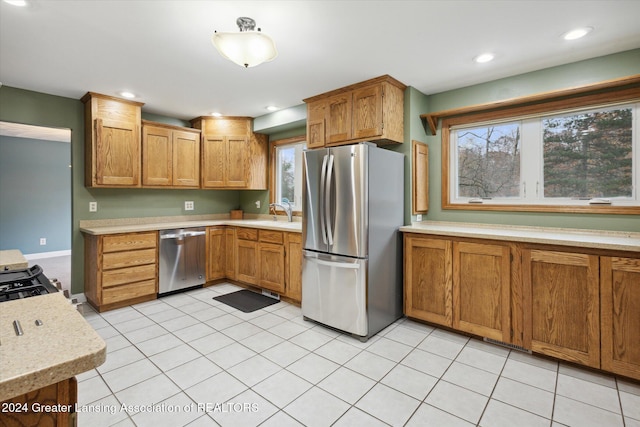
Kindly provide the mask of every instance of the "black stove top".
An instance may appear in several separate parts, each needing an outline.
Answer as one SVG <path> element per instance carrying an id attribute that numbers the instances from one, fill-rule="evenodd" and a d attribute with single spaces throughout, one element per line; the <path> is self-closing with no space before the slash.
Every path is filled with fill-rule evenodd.
<path id="1" fill-rule="evenodd" d="M 8 301 L 42 295 L 55 292 L 58 292 L 58 290 L 43 273 L 42 269 L 38 264 L 26 269 L 0 271 L 0 302 Z"/>

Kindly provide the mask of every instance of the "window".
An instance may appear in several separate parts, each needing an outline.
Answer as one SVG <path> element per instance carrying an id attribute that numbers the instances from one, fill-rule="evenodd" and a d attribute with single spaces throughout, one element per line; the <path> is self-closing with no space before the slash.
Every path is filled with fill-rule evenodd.
<path id="1" fill-rule="evenodd" d="M 303 151 L 306 147 L 306 143 L 303 138 L 293 138 L 293 139 L 274 141 L 272 144 L 272 189 L 271 203 L 281 203 L 288 201 L 292 206 L 294 211 L 302 211 L 302 193 L 303 177 L 302 170 L 303 160 L 302 155 Z"/>
<path id="2" fill-rule="evenodd" d="M 454 166 L 450 171 L 452 203 L 587 206 L 593 205 L 639 206 L 638 188 L 640 187 L 637 157 L 640 149 L 634 123 L 638 123 L 638 104 L 628 104 L 550 115 L 530 117 L 515 121 L 463 125 L 451 127 L 450 148 Z"/>
<path id="3" fill-rule="evenodd" d="M 442 209 L 464 210 L 590 213 L 640 215 L 640 74 L 611 80 L 522 97 L 421 114 L 427 128 L 435 136 L 441 119 L 442 155 Z"/>

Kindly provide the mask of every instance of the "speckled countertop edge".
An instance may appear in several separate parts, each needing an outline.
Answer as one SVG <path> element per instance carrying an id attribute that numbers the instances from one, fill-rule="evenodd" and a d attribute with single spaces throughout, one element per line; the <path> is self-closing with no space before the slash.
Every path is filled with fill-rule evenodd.
<path id="1" fill-rule="evenodd" d="M 106 359 L 106 344 L 61 292 L 24 299 L 2 302 L 0 309 L 0 402 L 72 377 L 101 365 Z M 19 320 L 24 333 L 21 337 L 16 335 L 13 326 L 13 320 Z M 35 326 L 36 318 L 43 322 L 42 326 Z"/>
<path id="2" fill-rule="evenodd" d="M 640 233 L 632 232 L 608 231 L 543 227 L 519 226 L 499 226 L 487 224 L 445 222 L 433 221 L 414 222 L 411 226 L 400 227 L 400 231 L 406 232 L 439 235 L 457 237 L 463 237 L 500 240 L 516 242 L 534 243 L 588 248 L 640 252 Z"/>
<path id="3" fill-rule="evenodd" d="M 194 227 L 227 225 L 248 227 L 290 232 L 302 232 L 302 224 L 299 218 L 294 217 L 294 222 L 288 222 L 279 218 L 275 222 L 272 215 L 245 215 L 245 219 L 235 220 L 229 219 L 228 215 L 213 215 L 173 217 L 134 218 L 90 221 L 80 221 L 80 232 L 91 235 L 100 235 L 162 230 Z"/>

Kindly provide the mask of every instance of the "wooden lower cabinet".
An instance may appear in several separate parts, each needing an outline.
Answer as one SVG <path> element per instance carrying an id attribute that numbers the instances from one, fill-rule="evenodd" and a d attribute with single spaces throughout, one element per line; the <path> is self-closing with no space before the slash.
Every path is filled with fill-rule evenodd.
<path id="1" fill-rule="evenodd" d="M 285 292 L 286 296 L 294 300 L 301 301 L 302 297 L 302 251 L 302 238 L 300 233 L 286 233 L 286 242 L 285 265 L 286 269 L 285 274 L 285 283 L 286 281 Z"/>
<path id="2" fill-rule="evenodd" d="M 279 293 L 284 294 L 285 290 L 285 268 L 284 264 L 285 258 L 285 250 L 283 244 L 264 243 L 260 241 L 259 248 L 259 275 L 258 286 Z"/>
<path id="3" fill-rule="evenodd" d="M 76 426 L 77 380 L 73 377 L 10 399 L 0 403 L 3 409 L 0 418 L 0 424 L 4 427 L 27 427 L 34 426 L 65 427 Z M 43 408 L 47 405 L 55 406 L 58 411 L 44 410 L 36 410 L 39 408 Z"/>
<path id="4" fill-rule="evenodd" d="M 225 232 L 225 277 L 232 280 L 236 280 L 236 260 L 237 256 L 236 251 L 236 229 L 233 227 L 226 227 Z"/>
<path id="5" fill-rule="evenodd" d="M 258 285 L 258 242 L 249 240 L 241 239 L 239 236 L 236 241 L 236 258 L 237 262 L 236 279 L 239 281 L 254 285 Z"/>
<path id="6" fill-rule="evenodd" d="M 207 232 L 207 248 L 208 252 L 207 257 L 207 281 L 211 281 L 221 279 L 225 277 L 226 269 L 226 231 L 225 227 L 208 227 Z"/>
<path id="7" fill-rule="evenodd" d="M 524 248 L 522 252 L 524 327 L 524 345 L 533 351 L 595 368 L 600 368 L 599 285 L 599 259 L 596 255 Z"/>
<path id="8" fill-rule="evenodd" d="M 601 312 L 601 359 L 602 369 L 640 380 L 640 258 L 610 257 L 606 256 L 600 258 L 600 270 L 601 286 L 600 290 Z"/>
<path id="9" fill-rule="evenodd" d="M 504 342 L 511 342 L 510 288 L 511 281 L 510 272 L 510 249 L 508 245 L 462 242 L 453 242 L 453 328 L 463 331 Z"/>
<path id="10" fill-rule="evenodd" d="M 101 312 L 107 310 L 149 300 L 155 299 L 157 294 L 158 258 L 158 233 L 154 232 L 132 233 L 105 235 L 85 235 L 85 294 L 88 301 Z"/>
<path id="11" fill-rule="evenodd" d="M 404 233 L 404 312 L 409 317 L 448 327 L 455 330 L 519 346 L 536 353 L 640 380 L 640 265 L 638 253 L 592 249 L 586 250 L 557 245 L 545 245 L 420 234 Z"/>
<path id="12" fill-rule="evenodd" d="M 416 235 L 406 234 L 404 240 L 404 252 L 405 256 L 404 273 L 404 309 L 407 316 L 449 327 L 453 327 L 452 306 L 452 276 L 453 272 L 452 259 L 452 241 L 436 238 L 421 237 Z"/>

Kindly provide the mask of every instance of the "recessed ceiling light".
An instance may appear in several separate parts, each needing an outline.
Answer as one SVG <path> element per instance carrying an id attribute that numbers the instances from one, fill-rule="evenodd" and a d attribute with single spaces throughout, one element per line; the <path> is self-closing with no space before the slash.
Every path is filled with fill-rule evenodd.
<path id="1" fill-rule="evenodd" d="M 221 117 L 222 115 L 221 113 L 217 112 L 212 112 L 210 115 L 214 117 Z"/>
<path id="2" fill-rule="evenodd" d="M 25 0 L 3 0 L 7 3 L 14 6 L 24 7 L 27 6 L 27 1 Z"/>
<path id="3" fill-rule="evenodd" d="M 593 28 L 591 27 L 581 27 L 583 28 L 578 28 L 570 31 L 562 35 L 565 40 L 575 40 L 583 37 L 593 30 Z"/>
<path id="4" fill-rule="evenodd" d="M 495 57 L 495 55 L 491 53 L 484 53 L 477 56 L 472 60 L 477 63 L 484 63 L 492 61 Z"/>
<path id="5" fill-rule="evenodd" d="M 124 98 L 131 99 L 136 98 L 136 96 L 134 93 L 126 91 L 122 91 L 118 93 Z"/>
<path id="6" fill-rule="evenodd" d="M 279 107 L 271 105 L 266 107 L 267 110 L 273 112 L 279 110 Z"/>

